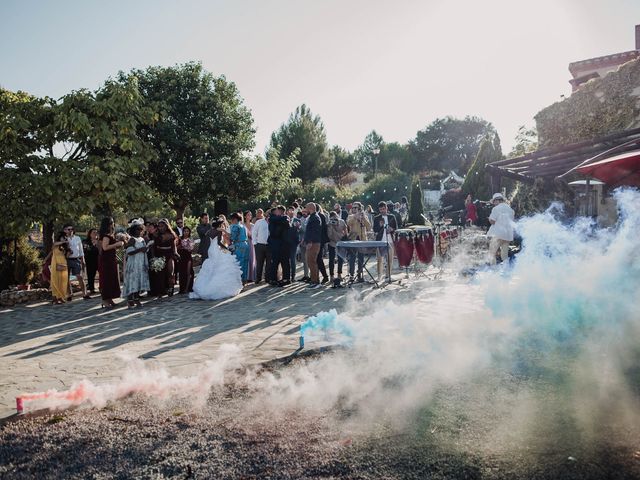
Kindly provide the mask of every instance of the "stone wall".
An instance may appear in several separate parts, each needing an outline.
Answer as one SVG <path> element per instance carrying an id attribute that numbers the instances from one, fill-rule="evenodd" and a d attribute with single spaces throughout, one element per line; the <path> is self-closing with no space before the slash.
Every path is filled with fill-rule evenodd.
<path id="1" fill-rule="evenodd" d="M 539 147 L 548 147 L 592 139 L 616 132 L 640 126 L 640 58 L 626 63 L 602 78 L 589 81 L 569 97 L 542 110 L 535 116 L 539 138 Z"/>

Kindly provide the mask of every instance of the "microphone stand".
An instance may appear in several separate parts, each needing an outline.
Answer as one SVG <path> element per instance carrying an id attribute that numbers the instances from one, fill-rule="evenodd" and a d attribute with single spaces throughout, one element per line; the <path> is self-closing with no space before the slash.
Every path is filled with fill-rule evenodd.
<path id="1" fill-rule="evenodd" d="M 386 283 L 389 284 L 391 283 L 391 267 L 392 257 L 390 260 L 390 252 L 389 235 L 390 237 L 389 228 L 389 224 L 387 223 L 384 227 L 387 249 L 385 253 L 386 254 L 387 266 L 387 274 Z"/>

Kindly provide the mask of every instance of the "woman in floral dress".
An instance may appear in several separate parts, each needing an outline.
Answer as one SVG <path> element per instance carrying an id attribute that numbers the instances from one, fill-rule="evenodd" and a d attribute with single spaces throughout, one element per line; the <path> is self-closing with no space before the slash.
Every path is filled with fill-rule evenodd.
<path id="1" fill-rule="evenodd" d="M 148 266 L 147 249 L 146 243 L 142 235 L 144 229 L 142 219 L 133 221 L 129 230 L 130 238 L 127 245 L 126 250 L 127 259 L 125 269 L 125 276 L 122 297 L 127 299 L 129 308 L 136 306 L 141 306 L 139 293 L 150 290 Z"/>

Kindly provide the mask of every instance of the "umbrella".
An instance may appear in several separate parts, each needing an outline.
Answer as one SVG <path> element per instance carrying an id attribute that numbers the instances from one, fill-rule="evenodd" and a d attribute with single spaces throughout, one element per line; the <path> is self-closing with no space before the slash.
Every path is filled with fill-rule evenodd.
<path id="1" fill-rule="evenodd" d="M 577 167 L 575 170 L 580 173 L 601 180 L 609 186 L 640 186 L 640 150 L 633 151 L 611 157 L 586 165 Z"/>

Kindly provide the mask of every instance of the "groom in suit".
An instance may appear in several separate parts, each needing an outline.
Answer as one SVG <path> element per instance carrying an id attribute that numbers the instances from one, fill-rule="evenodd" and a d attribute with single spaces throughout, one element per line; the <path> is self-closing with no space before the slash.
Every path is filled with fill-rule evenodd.
<path id="1" fill-rule="evenodd" d="M 203 261 L 208 257 L 208 251 L 210 244 L 211 239 L 208 234 L 212 227 L 209 221 L 209 216 L 207 212 L 200 214 L 200 223 L 196 229 L 200 242 L 198 252 L 202 257 Z"/>

